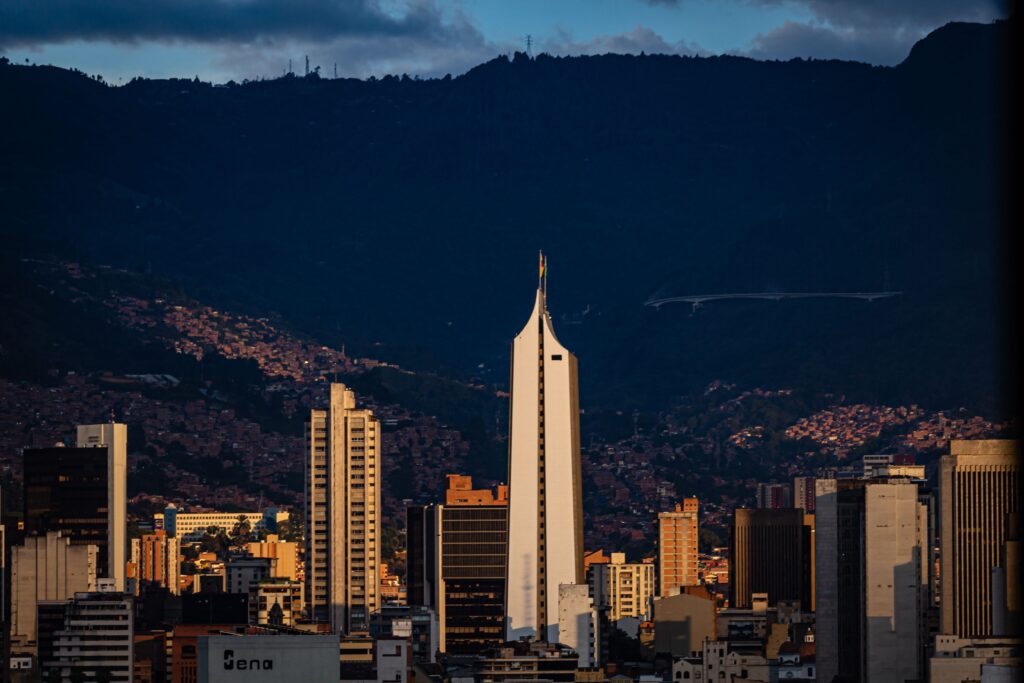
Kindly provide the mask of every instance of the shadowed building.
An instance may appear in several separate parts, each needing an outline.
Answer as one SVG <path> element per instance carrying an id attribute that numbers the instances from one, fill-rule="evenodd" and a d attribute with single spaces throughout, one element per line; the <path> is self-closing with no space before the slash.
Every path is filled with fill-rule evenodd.
<path id="1" fill-rule="evenodd" d="M 472 489 L 471 478 L 457 475 L 448 475 L 447 505 L 412 506 L 407 509 L 407 562 L 409 577 L 408 601 L 410 605 L 429 607 L 436 611 L 440 628 L 439 651 L 455 655 L 475 655 L 504 642 L 505 552 L 507 537 L 507 486 L 498 486 L 495 493 L 488 489 Z"/>
<path id="2" fill-rule="evenodd" d="M 536 293 L 534 308 L 524 328 L 514 339 L 512 351 L 509 462 L 509 530 L 506 589 L 506 640 L 514 641 L 526 636 L 554 642 L 558 634 L 558 598 L 560 585 L 583 584 L 583 534 L 577 366 L 577 360 L 556 338 L 546 303 L 546 262 L 541 257 L 541 281 Z"/>
<path id="3" fill-rule="evenodd" d="M 816 653 L 819 679 L 831 680 L 838 675 L 842 681 L 920 680 L 924 678 L 928 612 L 931 601 L 932 560 L 931 493 L 909 478 L 880 477 L 872 479 L 820 479 L 816 480 L 817 572 L 818 610 L 816 616 Z"/>
<path id="4" fill-rule="evenodd" d="M 73 545 L 94 545 L 98 548 L 97 569 L 98 577 L 114 579 L 116 590 L 123 591 L 127 558 L 126 506 L 127 428 L 123 423 L 78 426 L 77 448 L 56 447 L 24 450 L 24 530 L 26 537 L 60 531 L 70 538 Z"/>
<path id="5" fill-rule="evenodd" d="M 751 596 L 755 593 L 767 593 L 768 605 L 773 606 L 780 601 L 799 601 L 803 611 L 814 610 L 813 545 L 814 517 L 799 509 L 752 509 L 740 508 L 735 510 L 730 547 L 730 607 L 743 609 L 751 607 Z"/>

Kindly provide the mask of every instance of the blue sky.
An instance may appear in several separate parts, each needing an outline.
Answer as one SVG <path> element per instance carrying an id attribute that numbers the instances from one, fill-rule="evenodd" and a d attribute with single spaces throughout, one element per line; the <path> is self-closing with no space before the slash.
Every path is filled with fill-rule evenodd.
<path id="1" fill-rule="evenodd" d="M 532 35 L 534 53 L 567 54 L 631 53 L 736 54 L 765 59 L 804 57 L 851 59 L 886 65 L 900 63 L 916 40 L 951 20 L 988 21 L 1006 17 L 1003 0 L 0 0 L 0 53 L 13 61 L 54 64 L 103 75 L 109 83 L 125 82 L 133 77 L 195 76 L 216 82 L 278 76 L 287 69 L 289 58 L 299 74 L 305 54 L 324 74 L 363 77 L 391 73 L 429 76 L 456 75 L 494 56 L 524 49 L 526 34 Z"/>

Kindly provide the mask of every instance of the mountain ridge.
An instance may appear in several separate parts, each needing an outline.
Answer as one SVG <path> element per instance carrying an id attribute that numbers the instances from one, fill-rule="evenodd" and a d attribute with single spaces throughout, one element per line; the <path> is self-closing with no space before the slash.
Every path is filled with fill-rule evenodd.
<path id="1" fill-rule="evenodd" d="M 6 140 L 0 160 L 0 197 L 10 209 L 3 235 L 39 235 L 67 241 L 82 259 L 164 272 L 205 300 L 249 312 L 277 311 L 310 335 L 408 365 L 470 376 L 501 385 L 507 378 L 507 344 L 527 313 L 536 249 L 551 254 L 552 306 L 560 334 L 581 358 L 584 404 L 655 407 L 715 377 L 781 386 L 804 382 L 869 400 L 965 403 L 991 409 L 995 401 L 993 267 L 997 245 L 991 188 L 1003 181 L 991 159 L 1002 135 L 993 101 L 1002 94 L 998 57 L 1007 41 L 1008 22 L 990 25 L 946 25 L 918 43 L 901 66 L 881 67 L 830 60 L 759 61 L 738 57 L 633 56 L 497 58 L 453 79 L 365 81 L 288 78 L 223 87 L 189 81 L 137 81 L 115 88 L 51 67 L 0 66 L 0 91 L 20 105 L 0 113 L 0 126 L 20 133 Z M 641 305 L 654 291 L 682 294 L 728 291 L 882 289 L 886 283 L 905 294 L 888 303 L 716 303 L 691 316 L 686 306 L 653 312 Z"/>

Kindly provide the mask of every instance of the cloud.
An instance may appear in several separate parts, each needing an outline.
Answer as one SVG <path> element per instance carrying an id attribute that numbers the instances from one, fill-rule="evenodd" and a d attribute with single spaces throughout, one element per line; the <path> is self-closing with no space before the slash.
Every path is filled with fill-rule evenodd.
<path id="1" fill-rule="evenodd" d="M 644 26 L 637 26 L 632 30 L 624 33 L 611 35 L 600 35 L 586 41 L 575 41 L 570 33 L 563 28 L 558 28 L 553 38 L 541 42 L 539 46 L 541 50 L 553 55 L 591 55 L 611 53 L 620 54 L 638 54 L 642 52 L 650 54 L 684 54 L 707 55 L 708 52 L 695 43 L 683 41 L 676 43 L 670 43 L 654 31 Z"/>
<path id="2" fill-rule="evenodd" d="M 895 30 L 921 30 L 928 31 L 951 21 L 990 21 L 995 18 L 1005 16 L 1008 10 L 1006 4 L 997 0 L 802 0 L 801 4 L 805 5 L 817 19 L 836 27 L 861 28 L 887 28 Z M 779 0 L 754 0 L 760 2 L 775 3 Z"/>
<path id="3" fill-rule="evenodd" d="M 404 12 L 396 14 L 386 11 L 377 0 L 46 0 L 6 0 L 0 4 L 0 46 L 6 47 L 79 41 L 104 41 L 116 43 L 151 41 L 266 43 L 293 40 L 328 42 L 342 36 L 370 36 L 391 37 L 416 36 L 438 39 L 446 36 L 451 28 L 436 5 L 429 0 L 413 0 L 403 7 Z"/>
<path id="4" fill-rule="evenodd" d="M 789 59 L 794 57 L 864 61 L 872 64 L 891 65 L 899 63 L 906 57 L 914 43 L 924 36 L 924 32 L 887 29 L 835 29 L 827 26 L 788 21 L 781 26 L 765 34 L 759 34 L 742 54 L 759 59 Z"/>
<path id="5" fill-rule="evenodd" d="M 831 58 L 863 61 L 875 64 L 894 65 L 904 60 L 915 43 L 932 30 L 951 21 L 990 21 L 1005 16 L 1005 6 L 997 0 L 801 0 L 801 4 L 809 10 L 813 18 L 807 22 L 787 21 L 771 31 L 756 35 L 748 48 L 737 53 L 761 59 L 787 59 L 795 57 Z M 758 5 L 778 5 L 782 0 L 748 0 Z"/>

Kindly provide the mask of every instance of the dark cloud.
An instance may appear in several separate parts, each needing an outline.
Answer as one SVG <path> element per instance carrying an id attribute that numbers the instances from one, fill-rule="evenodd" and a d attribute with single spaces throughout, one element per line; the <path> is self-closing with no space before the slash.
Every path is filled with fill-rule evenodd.
<path id="1" fill-rule="evenodd" d="M 443 40 L 452 29 L 444 20 L 439 9 L 430 0 L 415 0 L 407 4 L 399 15 L 388 12 L 375 0 L 6 0 L 0 3 L 0 46 L 27 46 L 76 40 L 120 42 L 154 41 L 223 42 L 243 43 L 288 40 L 323 42 L 345 36 L 420 37 Z"/>
<path id="2" fill-rule="evenodd" d="M 1007 15 L 1007 5 L 999 0 L 800 0 L 817 18 L 835 27 L 864 28 L 899 30 L 930 30 L 951 21 L 989 21 L 994 18 Z M 755 0 L 761 2 L 775 3 L 779 0 Z"/>
<path id="3" fill-rule="evenodd" d="M 652 29 L 642 26 L 638 26 L 632 30 L 624 33 L 611 35 L 601 35 L 586 41 L 575 41 L 569 32 L 561 28 L 557 29 L 555 37 L 544 41 L 539 45 L 542 51 L 555 55 L 603 54 L 609 53 L 624 54 L 638 54 L 642 52 L 650 54 L 689 54 L 706 55 L 708 52 L 695 43 L 686 42 L 670 43 Z"/>
<path id="4" fill-rule="evenodd" d="M 902 61 L 916 42 L 932 30 L 951 21 L 991 21 L 1006 15 L 1006 5 L 998 0 L 801 0 L 815 18 L 807 22 L 788 21 L 776 29 L 756 36 L 749 47 L 739 53 L 762 59 L 785 59 L 797 57 L 832 58 L 863 61 L 875 64 L 893 65 Z M 760 5 L 779 4 L 781 0 L 749 0 Z"/>
<path id="5" fill-rule="evenodd" d="M 787 59 L 796 57 L 852 60 L 885 65 L 897 64 L 904 59 L 915 42 L 922 37 L 924 33 L 882 29 L 851 29 L 839 30 L 824 26 L 790 21 L 767 33 L 758 35 L 742 54 L 759 59 Z"/>

